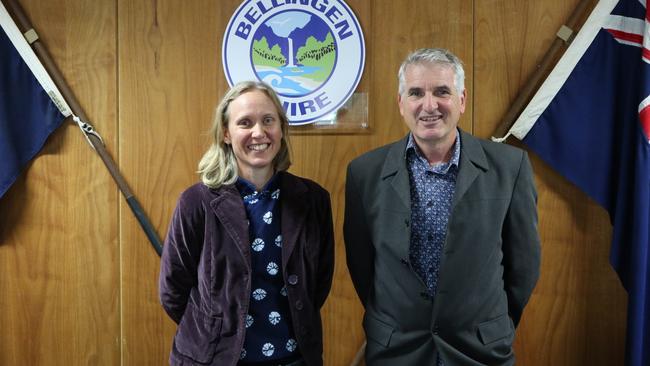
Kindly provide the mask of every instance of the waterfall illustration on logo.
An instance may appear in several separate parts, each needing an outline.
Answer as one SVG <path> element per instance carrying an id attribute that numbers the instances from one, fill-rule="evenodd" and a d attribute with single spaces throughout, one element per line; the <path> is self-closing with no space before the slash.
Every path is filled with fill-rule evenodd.
<path id="1" fill-rule="evenodd" d="M 361 78 L 365 61 L 365 46 L 361 29 L 356 17 L 343 1 L 314 0 L 310 1 L 296 1 L 258 0 L 254 2 L 249 0 L 242 3 L 229 22 L 223 39 L 222 60 L 227 80 L 231 86 L 244 80 L 260 80 L 270 85 L 278 93 L 292 125 L 312 123 L 340 108 L 354 92 Z"/>

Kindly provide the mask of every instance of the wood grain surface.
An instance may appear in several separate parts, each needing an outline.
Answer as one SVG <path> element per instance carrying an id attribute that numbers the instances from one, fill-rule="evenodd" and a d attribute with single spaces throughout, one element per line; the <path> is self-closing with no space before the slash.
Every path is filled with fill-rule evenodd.
<path id="1" fill-rule="evenodd" d="M 0 202 L 0 365 L 166 365 L 175 326 L 160 307 L 157 292 L 159 260 L 104 167 L 75 126 L 70 121 L 52 135 L 43 149 Z M 20 1 L 123 173 L 161 237 L 165 235 L 178 194 L 198 180 L 197 163 L 210 142 L 207 134 L 216 105 L 228 87 L 221 62 L 221 46 L 226 26 L 240 0 L 22 0 Z M 347 0 L 363 27 L 367 54 L 365 70 L 356 93 L 368 98 L 368 128 L 364 133 L 321 134 L 301 127 L 291 128 L 293 173 L 316 180 L 331 193 L 336 234 L 336 264 L 333 288 L 323 310 L 326 366 L 348 365 L 365 339 L 361 325 L 363 313 L 346 268 L 342 231 L 345 171 L 348 162 L 362 153 L 403 137 L 406 131 L 397 107 L 397 70 L 406 53 L 421 47 L 448 47 L 464 60 L 469 100 L 460 127 L 480 137 L 489 137 L 578 0 L 541 2 L 508 0 L 415 0 L 407 2 L 380 0 Z M 519 365 L 617 365 L 623 363 L 626 304 L 626 295 L 608 261 L 611 229 L 606 212 L 531 153 L 539 195 L 539 224 L 542 240 L 542 275 L 516 334 L 515 349 Z"/>
<path id="2" fill-rule="evenodd" d="M 120 276 L 117 190 L 109 175 L 76 126 L 68 121 L 52 135 L 39 155 L 0 201 L 0 365 L 117 365 L 120 361 Z M 23 7 L 96 127 L 113 154 L 117 145 L 116 108 L 117 91 L 116 78 L 116 18 L 114 2 L 44 1 L 20 1 Z"/>

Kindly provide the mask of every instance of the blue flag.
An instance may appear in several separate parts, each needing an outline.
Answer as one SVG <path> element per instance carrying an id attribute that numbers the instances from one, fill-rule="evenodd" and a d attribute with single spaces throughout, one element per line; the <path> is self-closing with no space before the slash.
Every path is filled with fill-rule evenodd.
<path id="1" fill-rule="evenodd" d="M 607 210 L 613 226 L 613 237 L 610 260 L 628 294 L 628 308 L 626 350 L 626 366 L 650 366 L 650 140 L 650 52 L 647 48 L 650 44 L 645 28 L 648 14 L 644 0 L 600 1 L 571 45 L 510 131 L 561 174 L 580 188 Z"/>
<path id="2" fill-rule="evenodd" d="M 0 35 L 0 198 L 6 192 L 22 170 L 41 149 L 48 137 L 64 120 L 67 106 L 61 97 L 49 97 L 59 92 L 52 89 L 53 84 L 6 11 L 0 2 L 0 23 L 2 27 Z M 52 101 L 59 100 L 59 107 Z M 33 71 L 37 72 L 38 80 Z M 47 80 L 51 83 L 48 88 Z"/>

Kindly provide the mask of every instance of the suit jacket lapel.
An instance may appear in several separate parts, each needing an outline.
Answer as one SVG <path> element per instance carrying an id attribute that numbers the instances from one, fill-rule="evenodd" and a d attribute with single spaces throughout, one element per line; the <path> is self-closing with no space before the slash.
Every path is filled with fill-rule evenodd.
<path id="1" fill-rule="evenodd" d="M 476 138 L 459 129 L 461 140 L 461 148 L 459 168 L 456 184 L 455 193 L 453 198 L 451 216 L 449 220 L 450 225 L 453 218 L 455 208 L 461 201 L 481 172 L 487 171 L 489 167 L 485 154 L 481 145 Z M 441 261 L 441 270 L 439 274 L 438 286 L 439 292 L 436 296 L 455 296 L 455 294 L 447 294 L 453 291 L 453 286 L 447 281 L 453 281 L 453 277 L 445 276 L 455 269 L 446 267 L 444 263 L 448 252 L 453 252 L 454 242 L 448 242 L 450 234 L 448 231 Z M 433 320 L 437 317 L 440 309 L 441 303 L 448 300 L 435 301 L 432 312 Z"/>
<path id="2" fill-rule="evenodd" d="M 247 260 L 250 256 L 250 248 L 248 226 L 248 220 L 241 196 L 239 192 L 234 185 L 230 185 L 222 187 L 216 191 L 217 197 L 209 203 L 217 218 L 222 224 L 226 231 L 236 244 L 240 252 Z"/>
<path id="3" fill-rule="evenodd" d="M 479 142 L 472 136 L 460 130 L 461 136 L 461 150 L 459 168 L 455 192 L 453 200 L 452 209 L 459 203 L 478 175 L 482 171 L 487 171 L 489 167 L 488 166 L 487 159 Z"/>
<path id="4" fill-rule="evenodd" d="M 407 137 L 392 145 L 387 155 L 386 160 L 382 168 L 381 177 L 382 181 L 389 181 L 391 186 L 399 199 L 398 201 L 410 212 L 411 208 L 410 193 L 410 185 L 408 171 L 406 168 L 405 155 L 406 144 L 408 140 L 408 135 Z M 390 197 L 382 197 L 385 199 L 390 199 Z"/>
<path id="5" fill-rule="evenodd" d="M 480 172 L 489 170 L 489 166 L 486 157 L 480 144 L 477 139 L 461 130 L 459 130 L 461 137 L 461 152 L 460 157 L 459 170 L 453 202 L 453 208 L 459 203 Z M 405 208 L 410 211 L 411 204 L 410 197 L 410 185 L 408 173 L 405 160 L 405 152 L 408 136 L 392 146 L 388 154 L 381 173 L 381 179 L 384 180 L 390 179 L 390 183 L 398 198 Z"/>
<path id="6" fill-rule="evenodd" d="M 408 137 L 392 145 L 387 155 L 382 169 L 380 179 L 382 180 L 377 184 L 387 185 L 386 190 L 379 190 L 384 193 L 375 199 L 385 202 L 380 206 L 389 209 L 395 213 L 401 212 L 402 214 L 394 217 L 403 217 L 407 225 L 401 224 L 401 218 L 399 224 L 395 226 L 396 231 L 394 234 L 402 240 L 393 241 L 391 250 L 400 258 L 408 258 L 410 245 L 410 226 L 409 224 L 411 217 L 410 181 L 405 158 L 405 151 Z"/>
<path id="7" fill-rule="evenodd" d="M 306 219 L 308 207 L 308 201 L 305 196 L 307 191 L 306 186 L 299 180 L 290 174 L 283 172 L 280 177 L 281 213 L 282 251 L 282 267 L 284 271 L 291 255 L 297 243 L 299 235 L 303 228 Z"/>

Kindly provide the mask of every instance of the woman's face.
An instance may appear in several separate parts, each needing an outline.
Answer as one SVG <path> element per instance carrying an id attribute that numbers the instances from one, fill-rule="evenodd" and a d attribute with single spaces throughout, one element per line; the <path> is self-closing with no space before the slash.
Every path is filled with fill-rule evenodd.
<path id="1" fill-rule="evenodd" d="M 273 161 L 280 149 L 282 136 L 281 121 L 274 103 L 265 93 L 259 90 L 252 90 L 241 95 L 232 101 L 229 106 L 229 121 L 224 136 L 224 141 L 231 145 L 237 161 L 239 176 L 252 181 L 251 177 L 261 175 L 270 177 L 273 173 Z"/>

